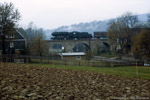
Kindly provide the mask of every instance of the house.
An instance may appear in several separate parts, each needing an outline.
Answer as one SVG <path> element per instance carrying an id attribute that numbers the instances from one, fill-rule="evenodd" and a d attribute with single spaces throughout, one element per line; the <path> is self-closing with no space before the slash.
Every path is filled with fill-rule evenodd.
<path id="1" fill-rule="evenodd" d="M 22 54 L 24 50 L 27 46 L 27 41 L 25 37 L 17 30 L 16 30 L 10 34 L 6 35 L 5 36 L 6 40 L 5 38 L 5 45 L 6 53 L 9 54 Z M 0 55 L 2 55 L 2 44 L 1 46 L 2 41 L 0 38 Z"/>
<path id="2" fill-rule="evenodd" d="M 97 39 L 109 39 L 107 37 L 107 33 L 105 32 L 94 32 L 94 38 Z"/>
<path id="3" fill-rule="evenodd" d="M 62 60 L 86 60 L 86 54 L 83 52 L 73 52 L 69 53 L 59 53 L 59 55 L 60 55 Z"/>

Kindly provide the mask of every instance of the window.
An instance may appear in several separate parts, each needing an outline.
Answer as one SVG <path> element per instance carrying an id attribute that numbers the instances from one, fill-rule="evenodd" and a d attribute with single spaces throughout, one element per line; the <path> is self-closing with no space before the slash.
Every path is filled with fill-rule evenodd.
<path id="1" fill-rule="evenodd" d="M 81 60 L 81 56 L 76 56 L 76 60 Z"/>
<path id="2" fill-rule="evenodd" d="M 9 37 L 10 38 L 15 38 L 15 35 L 14 34 L 10 34 Z"/>
<path id="3" fill-rule="evenodd" d="M 14 43 L 12 42 L 10 42 L 10 48 L 13 48 L 14 47 Z"/>

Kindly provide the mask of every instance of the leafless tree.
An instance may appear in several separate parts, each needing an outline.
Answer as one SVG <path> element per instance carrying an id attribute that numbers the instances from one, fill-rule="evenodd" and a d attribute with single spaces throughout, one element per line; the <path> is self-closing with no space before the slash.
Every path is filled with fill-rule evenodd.
<path id="1" fill-rule="evenodd" d="M 139 22 L 137 16 L 133 15 L 133 14 L 129 12 L 122 15 L 123 16 L 116 18 L 118 19 L 111 20 L 109 24 L 110 25 L 108 29 L 108 35 L 110 43 L 112 44 L 116 43 L 114 44 L 119 44 L 120 46 L 120 48 L 121 52 L 125 51 L 125 53 L 130 53 L 132 44 L 133 37 L 136 35 L 134 35 L 135 33 L 135 29 L 138 28 L 139 24 Z"/>

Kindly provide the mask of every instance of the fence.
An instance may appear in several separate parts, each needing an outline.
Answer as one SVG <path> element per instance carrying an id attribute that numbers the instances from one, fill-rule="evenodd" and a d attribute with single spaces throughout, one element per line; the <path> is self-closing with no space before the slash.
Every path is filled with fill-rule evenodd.
<path id="1" fill-rule="evenodd" d="M 132 61 L 125 62 L 121 61 L 123 62 L 119 62 L 103 61 L 87 60 L 61 60 L 60 56 L 35 56 L 19 55 L 4 55 L 0 57 L 0 61 L 7 62 L 23 63 L 33 63 L 48 64 L 64 65 L 82 66 L 86 66 L 99 67 L 108 67 L 112 66 L 110 67 L 123 66 L 136 66 L 137 63 L 139 66 L 143 66 L 144 64 L 144 62 L 140 62 Z"/>

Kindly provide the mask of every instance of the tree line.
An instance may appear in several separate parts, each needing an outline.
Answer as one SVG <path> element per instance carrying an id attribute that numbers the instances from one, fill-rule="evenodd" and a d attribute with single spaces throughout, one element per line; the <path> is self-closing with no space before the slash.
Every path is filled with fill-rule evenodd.
<path id="1" fill-rule="evenodd" d="M 122 15 L 123 16 L 116 18 L 118 19 L 111 20 L 109 23 L 109 27 L 107 33 L 107 35 L 109 39 L 109 42 L 113 48 L 114 46 L 116 50 L 119 54 L 124 55 L 132 55 L 136 57 L 137 58 L 142 59 L 140 58 L 145 58 L 149 59 L 150 57 L 150 16 L 148 16 L 148 18 L 147 23 L 143 24 L 139 21 L 137 16 L 132 14 L 132 13 L 129 12 Z"/>

